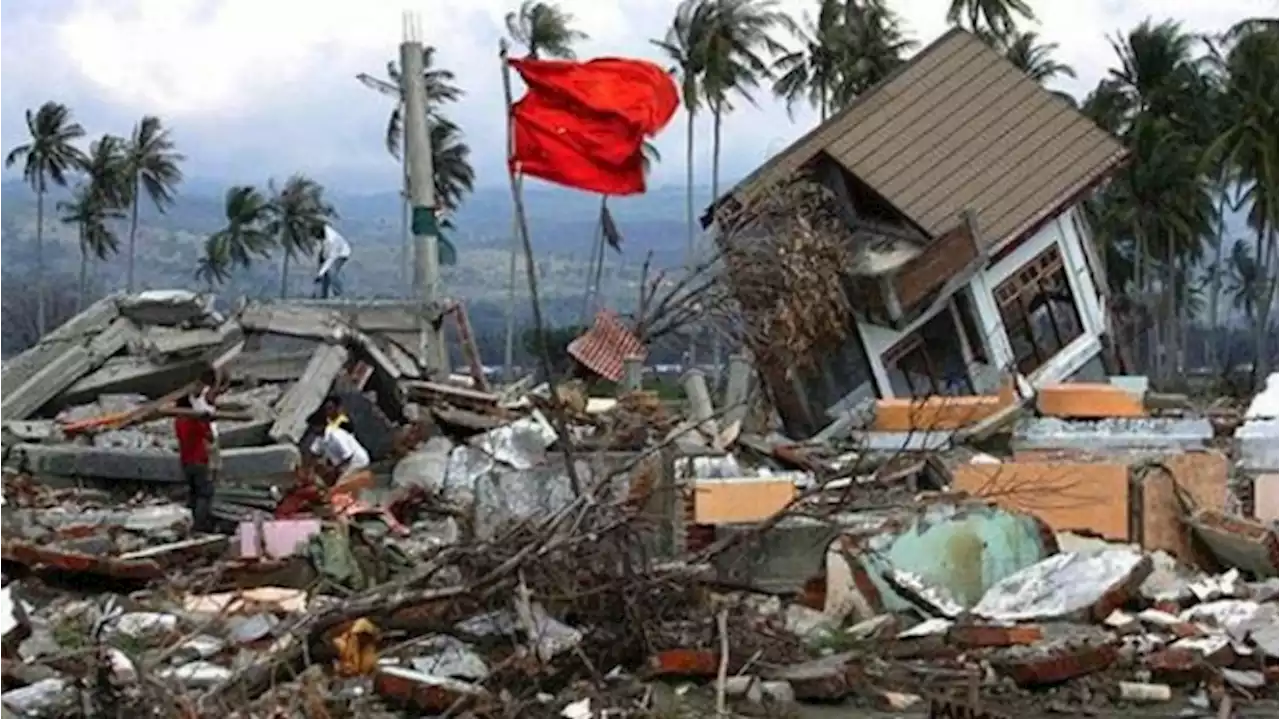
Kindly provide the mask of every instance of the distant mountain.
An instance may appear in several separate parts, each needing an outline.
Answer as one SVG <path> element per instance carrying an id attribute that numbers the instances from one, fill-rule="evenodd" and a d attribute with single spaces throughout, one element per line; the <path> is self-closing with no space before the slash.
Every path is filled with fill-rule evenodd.
<path id="1" fill-rule="evenodd" d="M 582 315 L 592 242 L 598 230 L 600 197 L 532 183 L 526 187 L 524 200 L 538 268 L 545 313 L 557 324 L 576 323 Z M 447 293 L 466 300 L 478 336 L 502 331 L 506 303 L 512 230 L 512 201 L 508 189 L 480 187 L 452 220 L 455 228 L 447 233 L 459 251 L 459 265 L 441 270 Z M 609 199 L 609 205 L 624 238 L 621 254 L 609 249 L 602 272 L 602 292 L 610 306 L 629 311 L 638 299 L 641 270 L 647 254 L 652 252 L 655 269 L 675 267 L 683 263 L 687 244 L 684 189 L 661 186 L 640 197 Z M 193 273 L 204 239 L 224 225 L 224 187 L 198 178 L 183 183 L 175 205 L 162 215 L 146 202 L 141 206 L 137 261 L 139 282 L 146 287 L 188 287 L 194 284 Z M 393 297 L 406 295 L 411 269 L 404 258 L 401 237 L 401 203 L 397 191 L 329 194 L 339 213 L 338 226 L 355 248 L 345 276 L 348 293 L 362 296 Z M 0 187 L 0 258 L 7 281 L 23 280 L 23 269 L 35 264 L 36 202 L 31 189 L 19 180 L 6 180 Z M 45 198 L 46 255 L 51 276 L 72 286 L 79 264 L 76 229 L 58 222 L 57 203 L 68 198 L 68 190 L 56 188 Z M 225 297 L 279 295 L 281 262 L 279 256 L 238 273 L 220 293 Z M 114 289 L 124 284 L 125 264 L 123 255 L 92 267 L 93 286 Z M 291 296 L 310 294 L 314 260 L 303 259 L 291 268 L 289 288 Z M 517 309 L 524 323 L 530 310 L 521 292 Z M 122 249 L 127 243 L 128 222 L 118 226 Z M 696 198 L 699 213 L 710 198 L 705 189 Z M 524 269 L 520 264 L 517 287 L 524 288 Z"/>

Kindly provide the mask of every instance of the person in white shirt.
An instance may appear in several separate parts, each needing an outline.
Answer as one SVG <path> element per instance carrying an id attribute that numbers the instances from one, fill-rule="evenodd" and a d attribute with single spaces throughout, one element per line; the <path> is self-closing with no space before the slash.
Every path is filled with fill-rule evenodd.
<path id="1" fill-rule="evenodd" d="M 339 486 L 349 482 L 361 474 L 367 472 L 371 462 L 367 451 L 351 432 L 331 422 L 323 409 L 311 415 L 308 424 L 317 435 L 310 448 L 312 454 L 322 458 L 332 468 L 334 480 L 331 486 Z"/>
<path id="2" fill-rule="evenodd" d="M 322 298 L 328 298 L 331 291 L 334 297 L 342 295 L 342 287 L 340 273 L 351 254 L 351 247 L 348 241 L 327 222 L 321 222 L 316 225 L 313 231 L 313 236 L 320 241 L 320 265 L 315 280 L 320 286 L 320 294 Z"/>

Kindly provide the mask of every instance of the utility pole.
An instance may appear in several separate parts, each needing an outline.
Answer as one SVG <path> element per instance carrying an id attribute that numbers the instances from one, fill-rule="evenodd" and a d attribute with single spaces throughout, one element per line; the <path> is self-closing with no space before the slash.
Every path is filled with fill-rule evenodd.
<path id="1" fill-rule="evenodd" d="M 421 302 L 419 318 L 422 324 L 420 339 L 420 356 L 427 368 L 434 374 L 447 374 L 449 370 L 440 322 L 431 321 L 440 318 L 438 245 L 439 231 L 435 193 L 433 159 L 428 118 L 421 35 L 417 16 L 406 13 L 404 19 L 404 41 L 400 46 L 401 90 L 404 106 L 405 161 L 411 209 L 411 230 L 415 238 L 414 287 Z"/>

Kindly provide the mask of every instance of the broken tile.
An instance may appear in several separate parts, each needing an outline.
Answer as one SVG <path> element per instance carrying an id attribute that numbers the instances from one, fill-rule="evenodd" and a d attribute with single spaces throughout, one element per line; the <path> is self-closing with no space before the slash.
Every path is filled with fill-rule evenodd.
<path id="1" fill-rule="evenodd" d="M 1062 619 L 1103 620 L 1114 610 L 1128 601 L 1151 570 L 1151 560 L 1138 552 L 1127 549 L 1113 549 L 1093 554 L 1067 553 L 1055 555 L 1001 580 L 988 591 L 973 609 L 974 614 L 1002 621 L 1020 621 Z"/>

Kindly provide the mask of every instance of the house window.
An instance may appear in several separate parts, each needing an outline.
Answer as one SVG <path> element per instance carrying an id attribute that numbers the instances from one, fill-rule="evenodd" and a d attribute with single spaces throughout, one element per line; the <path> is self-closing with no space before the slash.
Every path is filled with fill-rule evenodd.
<path id="1" fill-rule="evenodd" d="M 996 287 L 994 296 L 1012 347 L 1017 370 L 1023 374 L 1031 374 L 1068 344 L 1083 334 L 1083 328 L 1059 248 L 1054 245 L 1029 262 Z"/>
<path id="2" fill-rule="evenodd" d="M 817 359 L 816 366 L 803 373 L 804 394 L 809 404 L 809 411 L 816 417 L 824 417 L 827 411 L 849 395 L 865 385 L 873 386 L 871 367 L 851 315 L 845 339 L 839 348 L 825 352 Z M 869 387 L 867 391 L 869 396 L 874 396 L 874 390 Z"/>
<path id="3" fill-rule="evenodd" d="M 955 323 L 948 312 L 939 312 L 916 331 L 901 340 L 881 356 L 895 397 L 923 397 L 931 395 L 958 395 L 973 394 L 973 388 L 969 378 Z"/>

